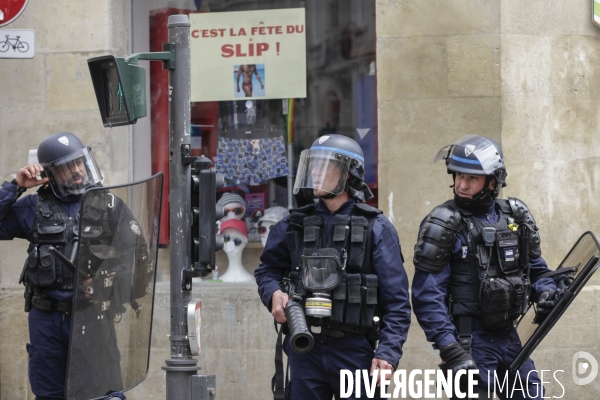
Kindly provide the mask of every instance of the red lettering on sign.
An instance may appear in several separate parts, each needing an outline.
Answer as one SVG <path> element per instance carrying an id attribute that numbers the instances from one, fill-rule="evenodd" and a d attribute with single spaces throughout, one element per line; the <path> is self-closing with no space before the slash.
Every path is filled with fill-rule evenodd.
<path id="1" fill-rule="evenodd" d="M 260 56 L 265 52 L 269 50 L 269 43 L 250 43 L 246 46 L 239 44 L 234 45 L 230 44 L 223 45 L 221 48 L 222 53 L 222 57 L 227 58 L 235 56 L 235 57 Z"/>
<path id="2" fill-rule="evenodd" d="M 268 43 L 258 43 L 257 46 L 257 56 L 261 56 L 263 52 L 268 50 L 269 48 L 269 47 Z"/>
<path id="3" fill-rule="evenodd" d="M 225 45 L 223 45 L 221 49 L 222 51 L 222 57 L 227 58 L 232 57 L 234 54 L 233 49 L 233 45 L 227 44 Z"/>

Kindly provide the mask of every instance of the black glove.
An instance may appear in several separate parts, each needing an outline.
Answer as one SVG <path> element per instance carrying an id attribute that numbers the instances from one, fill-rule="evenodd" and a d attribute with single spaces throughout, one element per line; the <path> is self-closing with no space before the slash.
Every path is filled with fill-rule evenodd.
<path id="1" fill-rule="evenodd" d="M 459 343 L 455 342 L 445 347 L 440 351 L 440 355 L 443 361 L 439 366 L 441 370 L 452 370 L 452 374 L 453 380 L 459 370 L 466 370 L 477 369 L 477 365 L 472 357 Z M 460 377 L 460 386 L 461 392 L 466 393 L 468 389 L 468 375 L 466 374 Z M 474 375 L 475 380 L 479 381 L 481 380 L 479 374 Z"/>
<path id="2" fill-rule="evenodd" d="M 440 356 L 444 362 L 440 366 L 440 368 L 451 369 L 455 374 L 458 370 L 465 369 L 465 370 L 472 369 L 477 369 L 477 366 L 472 356 L 467 353 L 459 343 L 455 342 L 443 348 L 440 352 Z"/>
<path id="3" fill-rule="evenodd" d="M 535 317 L 533 322 L 536 324 L 541 324 L 556 305 L 558 301 L 558 299 L 554 291 L 550 290 L 546 290 L 541 293 L 538 299 L 537 304 L 537 308 Z"/>

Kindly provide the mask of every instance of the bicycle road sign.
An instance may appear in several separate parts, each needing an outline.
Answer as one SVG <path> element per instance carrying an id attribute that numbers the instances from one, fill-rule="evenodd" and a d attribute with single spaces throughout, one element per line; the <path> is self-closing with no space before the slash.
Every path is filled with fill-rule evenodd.
<path id="1" fill-rule="evenodd" d="M 0 58 L 33 58 L 35 55 L 35 31 L 30 29 L 15 29 L 11 30 L 7 29 L 0 29 Z"/>
<path id="2" fill-rule="evenodd" d="M 26 7 L 29 0 L 0 0 L 0 27 L 8 24 L 12 22 L 19 17 Z"/>

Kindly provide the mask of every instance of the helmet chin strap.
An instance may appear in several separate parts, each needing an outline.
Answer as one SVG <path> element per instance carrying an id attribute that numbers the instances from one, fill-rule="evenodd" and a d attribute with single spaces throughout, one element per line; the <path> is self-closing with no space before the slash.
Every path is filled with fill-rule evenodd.
<path id="1" fill-rule="evenodd" d="M 495 199 L 494 193 L 494 189 L 490 189 L 489 186 L 491 182 L 494 177 L 487 174 L 484 186 L 482 190 L 472 196 L 472 198 L 464 202 L 467 204 L 471 204 L 473 205 L 479 203 L 488 195 L 491 199 Z M 449 188 L 453 188 L 453 192 L 456 197 L 455 184 L 451 184 Z M 453 179 L 455 182 L 456 173 L 452 173 Z"/>
<path id="2" fill-rule="evenodd" d="M 322 196 L 317 196 L 323 199 L 331 199 L 337 196 L 336 194 L 330 193 L 329 194 Z"/>

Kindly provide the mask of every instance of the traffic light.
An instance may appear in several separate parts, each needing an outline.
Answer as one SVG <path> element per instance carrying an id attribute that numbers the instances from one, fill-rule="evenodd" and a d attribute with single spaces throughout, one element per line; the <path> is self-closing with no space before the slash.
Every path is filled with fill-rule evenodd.
<path id="1" fill-rule="evenodd" d="M 146 91 L 146 69 L 138 65 L 138 60 L 155 60 L 163 62 L 163 69 L 175 70 L 176 64 L 176 45 L 171 43 L 164 43 L 162 52 L 137 53 L 124 57 L 117 57 L 109 55 L 88 59 L 88 66 L 104 126 L 109 127 L 132 124 L 136 123 L 137 119 L 147 116 Z"/>
<path id="2" fill-rule="evenodd" d="M 107 55 L 88 59 L 88 65 L 104 127 L 133 124 L 140 118 L 147 116 L 146 93 L 146 78 L 145 69 L 139 66 L 136 59 L 135 64 L 129 59 Z"/>
<path id="3" fill-rule="evenodd" d="M 210 168 L 212 163 L 207 157 L 200 157 L 194 163 L 194 170 L 192 173 L 192 209 L 193 213 L 192 258 L 195 270 L 201 270 L 201 275 L 205 275 L 215 266 L 215 252 L 223 248 L 223 235 L 217 235 L 216 222 L 224 216 L 223 206 L 216 204 L 216 191 L 224 186 L 224 178 L 222 174 L 217 174 L 214 168 Z"/>

